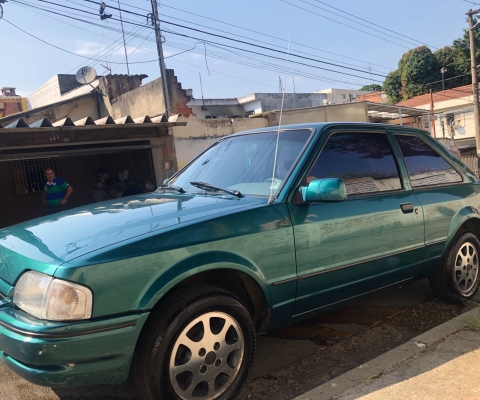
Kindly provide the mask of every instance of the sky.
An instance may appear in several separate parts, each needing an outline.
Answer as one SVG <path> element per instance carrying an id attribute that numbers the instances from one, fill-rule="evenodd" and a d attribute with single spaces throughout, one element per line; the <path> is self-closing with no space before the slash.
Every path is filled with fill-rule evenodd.
<path id="1" fill-rule="evenodd" d="M 452 43 L 467 25 L 465 12 L 471 8 L 480 8 L 480 4 L 458 0 L 266 0 L 158 0 L 166 67 L 174 70 L 184 89 L 193 89 L 194 98 L 232 98 L 254 93 L 279 92 L 280 80 L 288 92 L 308 93 L 327 88 L 358 89 L 366 84 L 381 83 L 389 72 L 395 69 L 402 54 L 412 48 L 426 44 L 433 51 Z M 93 66 L 99 75 L 105 74 L 107 65 L 117 74 L 127 74 L 122 36 L 118 11 L 109 7 L 118 7 L 118 0 L 105 0 L 106 12 L 113 14 L 113 18 L 102 21 L 98 14 L 99 2 L 90 0 L 9 0 L 3 7 L 3 18 L 0 22 L 1 51 L 0 66 L 0 87 L 16 87 L 19 94 L 26 97 L 56 74 L 75 73 L 82 66 Z M 147 23 L 147 15 L 151 10 L 151 0 L 120 0 L 125 31 L 130 74 L 147 74 L 144 84 L 159 77 L 160 73 L 153 31 Z"/>

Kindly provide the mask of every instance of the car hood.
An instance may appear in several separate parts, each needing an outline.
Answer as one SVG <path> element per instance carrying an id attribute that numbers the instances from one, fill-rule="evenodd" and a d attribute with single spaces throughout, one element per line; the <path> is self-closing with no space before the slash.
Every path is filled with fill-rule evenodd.
<path id="1" fill-rule="evenodd" d="M 57 266 L 86 254 L 132 238 L 192 221 L 222 213 L 228 213 L 240 208 L 249 207 L 265 203 L 266 199 L 249 197 L 239 198 L 227 196 L 210 195 L 162 194 L 153 193 L 137 196 L 133 196 L 73 209 L 49 216 L 32 220 L 0 230 L 0 278 L 12 285 L 25 269 L 33 269 L 51 273 Z"/>

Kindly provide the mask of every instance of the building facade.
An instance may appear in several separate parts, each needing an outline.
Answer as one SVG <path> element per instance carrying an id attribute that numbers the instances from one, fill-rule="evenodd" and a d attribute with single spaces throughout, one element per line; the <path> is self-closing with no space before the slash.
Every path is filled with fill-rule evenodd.
<path id="1" fill-rule="evenodd" d="M 16 95 L 16 88 L 10 87 L 4 87 L 1 89 L 0 102 L 0 118 L 6 117 L 6 116 L 21 112 L 21 111 L 26 110 L 26 103 L 25 99 L 20 96 Z"/>
<path id="2" fill-rule="evenodd" d="M 283 93 L 254 93 L 242 97 L 225 99 L 192 99 L 186 104 L 199 119 L 218 118 L 244 118 L 248 116 L 281 109 L 283 100 L 283 109 L 288 110 L 313 107 L 324 105 L 327 95 L 318 93 L 286 93 L 283 99 Z"/>
<path id="3" fill-rule="evenodd" d="M 372 92 L 368 91 L 354 90 L 347 89 L 330 88 L 321 90 L 314 92 L 317 94 L 326 94 L 326 99 L 322 105 L 328 105 L 350 103 L 356 101 L 358 96 L 366 95 Z"/>

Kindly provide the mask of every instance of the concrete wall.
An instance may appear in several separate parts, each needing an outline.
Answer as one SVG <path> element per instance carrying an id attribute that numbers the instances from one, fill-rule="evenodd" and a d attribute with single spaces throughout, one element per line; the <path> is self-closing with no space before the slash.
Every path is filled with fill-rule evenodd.
<path id="1" fill-rule="evenodd" d="M 172 128 L 178 169 L 180 169 L 219 139 L 230 134 L 252 129 L 262 128 L 267 126 L 267 120 L 263 118 L 227 119 L 198 119 L 192 116 L 179 116 L 176 121 L 179 122 L 187 122 L 187 126 L 178 126 Z"/>
<path id="2" fill-rule="evenodd" d="M 285 93 L 283 110 L 290 110 L 294 109 L 314 107 L 323 105 L 323 101 L 327 96 L 323 94 L 307 93 Z M 262 112 L 266 112 L 276 110 L 280 110 L 282 106 L 283 93 L 256 93 L 255 95 L 256 99 L 261 101 Z"/>
<path id="3" fill-rule="evenodd" d="M 104 117 L 105 111 L 102 106 L 104 104 L 98 100 L 101 95 L 94 91 L 91 95 L 77 99 L 71 99 L 71 100 L 59 105 L 45 106 L 39 110 L 33 110 L 30 112 L 22 113 L 21 116 L 29 125 L 44 118 L 48 118 L 52 123 L 59 120 L 69 117 L 74 121 L 81 119 L 87 116 L 91 116 L 95 120 Z M 12 122 L 16 121 L 19 117 L 18 115 L 12 115 L 2 119 L 2 125 L 6 126 Z"/>
<path id="4" fill-rule="evenodd" d="M 134 90 L 124 94 L 118 97 L 110 103 L 107 98 L 105 101 L 106 107 L 110 115 L 114 119 L 129 115 L 133 118 L 141 117 L 145 115 L 154 116 L 164 114 L 165 108 L 162 92 L 162 84 L 160 79 L 157 79 Z"/>
<path id="5" fill-rule="evenodd" d="M 145 115 L 154 116 L 160 115 L 165 113 L 165 106 L 163 96 L 163 88 L 162 79 L 159 78 L 122 95 L 110 101 L 105 98 L 105 105 L 110 115 L 115 119 L 129 115 L 133 118 L 141 117 Z M 193 111 L 185 105 L 191 100 L 186 91 L 181 86 L 174 74 L 173 70 L 167 70 L 167 75 L 169 82 L 169 95 L 171 110 L 171 115 L 178 114 L 189 114 Z"/>
<path id="6" fill-rule="evenodd" d="M 345 89 L 340 89 L 331 88 L 323 90 L 317 91 L 314 93 L 323 93 L 327 95 L 326 104 L 341 104 L 348 103 L 355 100 L 358 96 L 367 94 L 372 92 L 366 91 L 355 90 Z"/>
<path id="7" fill-rule="evenodd" d="M 368 122 L 367 103 L 349 103 L 349 104 L 325 106 L 294 110 L 288 110 L 283 112 L 281 123 L 283 125 L 308 123 L 323 122 Z M 279 122 L 280 112 L 275 112 L 267 115 L 269 126 L 278 126 Z"/>
<path id="8" fill-rule="evenodd" d="M 99 86 L 99 80 L 94 81 L 91 85 L 84 85 L 65 93 L 61 93 L 59 79 L 59 75 L 56 75 L 35 91 L 26 97 L 27 101 L 27 106 L 29 110 L 70 99 L 93 91 L 95 88 Z"/>

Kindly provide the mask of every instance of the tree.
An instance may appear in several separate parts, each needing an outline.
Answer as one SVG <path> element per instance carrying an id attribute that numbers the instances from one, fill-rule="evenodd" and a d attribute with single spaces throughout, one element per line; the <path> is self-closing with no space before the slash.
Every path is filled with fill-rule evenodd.
<path id="1" fill-rule="evenodd" d="M 388 95 L 388 103 L 393 104 L 397 103 L 402 100 L 401 94 L 402 88 L 402 84 L 399 71 L 395 69 L 395 71 L 389 73 L 386 78 L 383 84 L 382 90 Z"/>
<path id="2" fill-rule="evenodd" d="M 470 66 L 470 62 L 469 57 L 466 57 L 464 52 L 456 47 L 446 46 L 437 50 L 434 54 L 440 66 L 440 68 L 445 67 L 447 70 L 444 75 L 446 89 L 466 85 L 471 83 Z M 435 90 L 441 88 L 440 83 L 431 88 Z"/>
<path id="3" fill-rule="evenodd" d="M 420 46 L 405 53 L 399 62 L 398 66 L 402 87 L 401 95 L 403 99 L 408 99 L 418 95 L 425 94 L 429 89 L 428 84 L 437 81 L 441 79 L 440 70 L 440 66 L 437 60 L 431 51 L 427 46 Z"/>
<path id="4" fill-rule="evenodd" d="M 359 90 L 364 91 L 380 91 L 382 90 L 382 86 L 378 84 L 368 84 L 370 85 L 366 85 L 360 88 Z"/>

